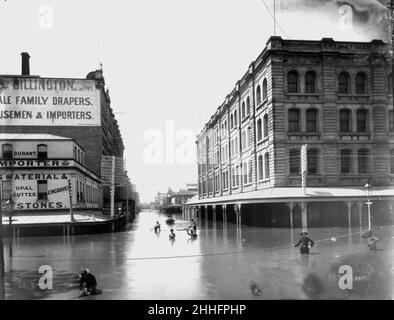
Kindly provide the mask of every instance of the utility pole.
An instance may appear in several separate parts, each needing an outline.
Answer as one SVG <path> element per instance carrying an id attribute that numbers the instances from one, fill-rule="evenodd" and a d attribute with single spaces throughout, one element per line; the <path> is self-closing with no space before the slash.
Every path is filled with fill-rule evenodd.
<path id="1" fill-rule="evenodd" d="M 3 209 L 3 203 L 1 200 L 0 211 L 0 300 L 5 300 L 5 276 L 4 257 L 4 253 L 3 234 L 2 213 Z"/>
<path id="2" fill-rule="evenodd" d="M 70 217 L 71 222 L 75 221 L 74 220 L 73 210 L 72 195 L 72 184 L 71 179 L 68 179 L 68 187 L 69 195 Z"/>

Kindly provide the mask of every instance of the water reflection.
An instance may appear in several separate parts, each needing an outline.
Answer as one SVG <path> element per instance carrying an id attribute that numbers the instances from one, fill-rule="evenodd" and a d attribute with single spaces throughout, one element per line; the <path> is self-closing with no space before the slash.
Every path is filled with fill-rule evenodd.
<path id="1" fill-rule="evenodd" d="M 81 266 L 88 267 L 97 278 L 99 288 L 103 290 L 103 295 L 89 297 L 89 299 L 299 299 L 322 298 L 343 298 L 345 294 L 338 289 L 335 275 L 336 263 L 344 262 L 356 265 L 362 263 L 376 265 L 372 279 L 379 283 L 380 287 L 371 284 L 368 294 L 370 299 L 393 297 L 393 226 L 377 230 L 381 248 L 385 250 L 375 252 L 375 256 L 370 255 L 365 242 L 360 236 L 359 228 L 352 229 L 350 234 L 348 228 L 310 229 L 309 234 L 316 241 L 310 256 L 301 257 L 299 249 L 292 246 L 300 230 L 278 229 L 266 229 L 243 226 L 237 229 L 236 224 L 197 220 L 198 239 L 192 240 L 185 230 L 191 224 L 176 214 L 174 225 L 166 225 L 166 215 L 155 212 L 141 212 L 126 232 L 84 236 L 21 238 L 14 242 L 14 256 L 11 260 L 6 256 L 7 292 L 9 298 L 46 298 L 75 299 L 78 295 L 75 285 L 76 274 Z M 27 283 L 38 274 L 38 268 L 44 264 L 52 266 L 57 283 L 54 290 L 43 295 L 22 287 L 17 283 Z M 177 236 L 173 242 L 168 239 L 171 227 Z M 153 228 L 157 220 L 161 225 L 161 232 L 155 233 Z M 259 295 L 254 291 L 251 287 L 259 289 Z M 319 279 L 319 288 L 314 280 Z"/>

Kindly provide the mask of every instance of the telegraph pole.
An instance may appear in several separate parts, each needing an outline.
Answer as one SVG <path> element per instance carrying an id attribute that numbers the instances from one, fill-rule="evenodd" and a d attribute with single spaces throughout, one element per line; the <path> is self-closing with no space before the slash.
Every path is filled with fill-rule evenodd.
<path id="1" fill-rule="evenodd" d="M 3 234 L 2 213 L 3 209 L 3 203 L 1 200 L 0 211 L 0 300 L 5 300 L 5 276 L 4 257 L 4 253 Z"/>

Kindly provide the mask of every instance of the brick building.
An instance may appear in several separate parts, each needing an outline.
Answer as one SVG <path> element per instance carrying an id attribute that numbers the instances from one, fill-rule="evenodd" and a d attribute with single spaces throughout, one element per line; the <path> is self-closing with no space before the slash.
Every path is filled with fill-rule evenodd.
<path id="1" fill-rule="evenodd" d="M 124 146 L 119 127 L 112 108 L 109 93 L 106 89 L 102 70 L 96 70 L 87 74 L 86 78 L 45 78 L 35 75 L 31 75 L 29 63 L 30 56 L 26 53 L 22 53 L 22 75 L 0 75 L 0 134 L 48 134 L 72 139 L 84 152 L 83 164 L 86 169 L 99 178 L 101 174 L 101 155 L 113 155 L 119 157 L 123 157 Z M 99 187 L 99 199 L 109 199 L 109 187 Z M 100 208 L 107 205 L 100 200 Z M 115 193 L 119 195 L 119 190 Z"/>
<path id="2" fill-rule="evenodd" d="M 391 64 L 386 55 L 387 49 L 386 44 L 379 40 L 364 43 L 354 42 L 337 42 L 330 38 L 324 38 L 320 41 L 285 40 L 280 37 L 271 37 L 262 53 L 256 59 L 213 115 L 197 137 L 198 173 L 199 195 L 188 202 L 187 212 L 211 219 L 220 219 L 253 225 L 272 227 L 356 226 L 365 224 L 367 210 L 365 203 L 366 197 L 373 199 L 372 212 L 372 222 L 376 224 L 392 222 L 394 199 L 394 138 Z M 301 188 L 301 148 L 303 144 L 307 146 L 306 193 Z M 372 194 L 367 194 L 363 187 L 367 182 L 372 188 Z"/>

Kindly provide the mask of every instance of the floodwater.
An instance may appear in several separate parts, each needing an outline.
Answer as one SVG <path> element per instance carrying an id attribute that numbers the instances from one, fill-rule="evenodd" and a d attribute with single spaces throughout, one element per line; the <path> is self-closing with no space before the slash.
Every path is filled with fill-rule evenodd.
<path id="1" fill-rule="evenodd" d="M 13 241 L 13 257 L 9 258 L 9 244 L 6 238 L 4 247 L 7 299 L 78 299 L 79 294 L 77 273 L 81 266 L 88 268 L 96 277 L 101 294 L 82 299 L 279 299 L 394 299 L 394 226 L 374 227 L 374 232 L 380 240 L 377 251 L 373 252 L 368 249 L 365 239 L 361 239 L 361 228 L 335 228 L 309 229 L 309 235 L 316 242 L 309 255 L 300 256 L 299 249 L 291 246 L 299 240 L 300 229 L 268 229 L 244 226 L 240 229 L 230 223 L 198 221 L 198 239 L 191 240 L 184 229 L 191 223 L 174 214 L 175 226 L 166 225 L 166 215 L 153 211 L 142 211 L 126 231 L 109 234 L 63 237 L 18 238 Z M 39 269 L 43 264 L 53 269 L 53 289 L 41 290 L 38 285 Z M 161 232 L 157 235 L 152 228 L 157 220 L 161 222 Z M 176 241 L 170 241 L 168 235 L 171 228 L 175 229 Z M 351 277 L 344 282 L 344 275 Z M 340 266 L 348 266 L 344 272 Z"/>

